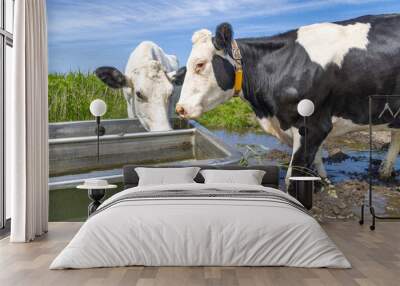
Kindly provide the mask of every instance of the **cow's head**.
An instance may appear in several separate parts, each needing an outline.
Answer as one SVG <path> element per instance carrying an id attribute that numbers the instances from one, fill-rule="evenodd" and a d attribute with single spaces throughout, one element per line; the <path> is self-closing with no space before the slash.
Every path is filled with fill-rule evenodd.
<path id="1" fill-rule="evenodd" d="M 114 67 L 100 67 L 96 69 L 95 73 L 104 83 L 113 88 L 123 88 L 125 96 L 130 106 L 134 106 L 134 110 L 136 115 L 145 129 L 149 131 L 167 131 L 172 129 L 168 117 L 168 107 L 169 99 L 173 92 L 173 84 L 181 85 L 185 74 L 186 68 L 182 68 L 176 72 L 166 73 L 159 61 L 151 60 L 144 65 L 132 70 L 129 74 L 124 74 Z"/>
<path id="2" fill-rule="evenodd" d="M 234 95 L 234 89 L 235 73 L 234 64 L 230 55 L 231 49 L 231 44 L 233 37 L 233 33 L 231 25 L 227 23 L 223 23 L 217 27 L 215 36 L 214 38 L 209 30 L 201 30 L 194 33 L 192 37 L 192 50 L 187 63 L 187 70 L 185 79 L 182 88 L 180 99 L 176 107 L 176 111 L 181 117 L 190 118 L 196 118 L 202 115 L 202 113 L 212 109 L 230 98 Z"/>

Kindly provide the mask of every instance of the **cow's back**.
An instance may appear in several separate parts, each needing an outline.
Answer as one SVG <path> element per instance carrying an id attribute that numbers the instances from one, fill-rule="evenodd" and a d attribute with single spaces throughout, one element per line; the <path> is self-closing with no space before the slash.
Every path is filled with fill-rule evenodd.
<path id="1" fill-rule="evenodd" d="M 368 44 L 366 50 L 351 50 L 344 59 L 342 68 L 338 72 L 336 85 L 333 89 L 331 101 L 336 103 L 334 111 L 338 116 L 342 116 L 351 119 L 354 123 L 365 124 L 368 122 L 368 97 L 375 94 L 386 95 L 400 94 L 400 15 L 384 15 L 380 16 L 367 16 L 354 20 L 362 23 L 366 23 L 370 24 L 370 29 L 368 35 Z M 382 100 L 374 102 L 372 113 L 377 123 L 391 122 L 394 119 L 386 116 L 381 118 L 381 122 L 379 122 L 378 116 L 384 105 L 385 100 Z M 396 110 L 400 107 L 400 99 L 391 101 L 392 108 Z M 350 24 L 347 21 L 342 24 Z"/>
<path id="2" fill-rule="evenodd" d="M 309 98 L 317 103 L 317 108 L 329 108 L 332 115 L 350 120 L 357 124 L 368 124 L 368 96 L 378 94 L 387 95 L 400 94 L 400 15 L 380 15 L 376 16 L 366 16 L 346 21 L 308 26 L 315 29 L 308 37 L 300 38 L 303 27 L 298 30 L 297 42 L 307 55 L 310 60 L 308 70 L 314 71 L 314 75 L 305 74 L 298 83 L 301 96 Z M 378 119 L 378 115 L 386 102 L 381 100 L 374 103 L 372 113 L 376 124 L 394 121 L 392 117 L 385 115 Z M 396 110 L 400 109 L 400 100 L 392 99 L 391 104 L 392 108 Z M 307 81 L 310 85 L 300 86 Z M 317 28 L 327 30 L 317 32 Z M 317 49 L 320 42 L 321 49 Z M 337 28 L 338 32 L 331 30 Z M 322 38 L 328 34 L 327 39 Z M 323 43 L 325 39 L 329 44 Z"/>

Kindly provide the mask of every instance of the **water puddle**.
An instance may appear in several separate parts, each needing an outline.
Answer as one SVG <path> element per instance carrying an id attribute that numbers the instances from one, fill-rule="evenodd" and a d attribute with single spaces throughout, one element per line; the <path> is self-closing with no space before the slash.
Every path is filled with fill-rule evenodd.
<path id="1" fill-rule="evenodd" d="M 347 159 L 337 161 L 329 160 L 329 155 L 327 151 L 323 151 L 324 164 L 331 182 L 340 189 L 339 193 L 351 193 L 359 196 L 359 202 L 364 197 L 368 189 L 369 150 L 361 151 L 343 147 L 342 152 L 346 155 Z M 236 132 L 228 132 L 224 130 L 212 130 L 213 133 L 227 143 L 237 148 L 244 154 L 250 164 L 267 164 L 273 162 L 281 162 L 290 160 L 291 148 L 282 144 L 275 138 L 266 134 L 249 132 L 240 133 Z M 373 190 L 373 200 L 377 213 L 383 215 L 400 215 L 400 158 L 398 157 L 395 163 L 396 176 L 387 181 L 383 181 L 379 179 L 378 174 L 379 165 L 386 155 L 385 151 L 374 151 L 372 154 L 372 166 L 373 174 L 372 178 Z M 286 172 L 282 171 L 281 178 L 283 180 Z M 359 208 L 354 206 L 354 211 L 359 213 Z M 345 201 L 348 195 L 344 194 Z"/>

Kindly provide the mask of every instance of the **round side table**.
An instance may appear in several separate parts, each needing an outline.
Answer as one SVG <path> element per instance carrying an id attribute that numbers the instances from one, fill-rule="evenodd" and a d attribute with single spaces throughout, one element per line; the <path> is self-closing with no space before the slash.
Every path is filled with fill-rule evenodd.
<path id="1" fill-rule="evenodd" d="M 83 184 L 76 187 L 78 189 L 86 189 L 88 193 L 88 197 L 93 201 L 89 204 L 88 209 L 88 216 L 89 216 L 94 212 L 95 212 L 100 205 L 101 201 L 104 197 L 106 192 L 106 190 L 113 189 L 117 188 L 117 185 L 96 186 L 92 185 L 87 185 Z"/>
<path id="2" fill-rule="evenodd" d="M 301 177 L 291 177 L 288 179 L 294 183 L 294 188 L 293 190 L 290 194 L 303 204 L 305 208 L 309 210 L 311 209 L 313 205 L 313 201 L 314 183 L 316 181 L 321 181 L 321 177 L 310 177 L 305 176 Z"/>

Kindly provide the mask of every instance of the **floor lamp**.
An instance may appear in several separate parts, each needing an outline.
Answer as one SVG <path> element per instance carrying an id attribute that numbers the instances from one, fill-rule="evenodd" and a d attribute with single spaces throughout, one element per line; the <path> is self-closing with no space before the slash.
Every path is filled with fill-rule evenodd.
<path id="1" fill-rule="evenodd" d="M 289 188 L 289 194 L 293 196 L 297 199 L 303 204 L 306 209 L 311 209 L 313 205 L 314 182 L 320 180 L 320 177 L 315 177 L 308 175 L 304 170 L 305 176 L 298 176 L 290 177 L 289 180 L 294 184 L 294 188 Z M 314 105 L 312 101 L 307 99 L 303 99 L 298 103 L 297 108 L 298 113 L 302 116 L 304 121 L 304 125 L 299 129 L 299 134 L 304 137 L 304 161 L 307 162 L 307 132 L 308 134 L 307 125 L 307 117 L 311 116 L 314 112 Z"/>

